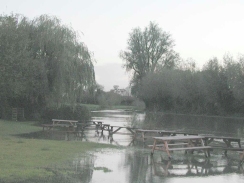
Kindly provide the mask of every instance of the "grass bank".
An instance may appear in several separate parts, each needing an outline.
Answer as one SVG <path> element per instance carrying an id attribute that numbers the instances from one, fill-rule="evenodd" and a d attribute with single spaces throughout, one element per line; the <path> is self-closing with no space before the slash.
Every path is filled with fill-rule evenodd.
<path id="1" fill-rule="evenodd" d="M 38 182 L 43 182 L 43 180 L 54 180 L 52 177 L 56 176 L 58 167 L 62 167 L 62 170 L 68 170 L 70 165 L 69 162 L 78 154 L 84 154 L 89 151 L 92 151 L 96 149 L 103 148 L 113 147 L 115 146 L 87 142 L 73 141 L 58 141 L 52 140 L 30 139 L 26 139 L 20 138 L 14 135 L 25 133 L 28 133 L 42 130 L 42 127 L 37 126 L 35 122 L 18 122 L 6 121 L 0 120 L 0 148 L 1 146 L 0 155 L 0 182 L 32 182 L 28 180 L 41 180 Z M 59 174 L 67 174 L 67 171 L 59 171 Z"/>

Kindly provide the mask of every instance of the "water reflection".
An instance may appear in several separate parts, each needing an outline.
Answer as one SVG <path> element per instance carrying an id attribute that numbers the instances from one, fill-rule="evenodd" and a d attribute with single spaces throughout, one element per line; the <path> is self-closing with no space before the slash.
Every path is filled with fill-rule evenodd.
<path id="1" fill-rule="evenodd" d="M 82 182 L 83 183 L 87 183 L 91 182 L 93 174 L 94 168 L 95 157 L 91 154 L 89 156 L 81 157 L 77 157 L 73 160 L 72 164 L 74 168 L 74 174 L 78 180 Z"/>
<path id="2" fill-rule="evenodd" d="M 188 133 L 210 134 L 222 136 L 230 136 L 235 137 L 244 138 L 244 118 L 217 117 L 200 116 L 190 115 L 185 115 L 165 114 L 160 112 L 156 113 L 147 113 L 144 122 L 143 127 L 151 129 L 154 129 L 161 128 L 165 130 L 176 130 L 190 132 Z"/>
<path id="3" fill-rule="evenodd" d="M 161 160 L 157 161 L 154 157 L 152 157 L 152 161 L 153 171 L 154 175 L 160 176 L 171 177 L 175 177 L 180 176 L 184 177 L 197 176 L 209 176 L 226 174 L 231 173 L 242 173 L 243 175 L 243 168 L 241 164 L 236 161 L 229 159 L 228 158 L 226 162 L 219 164 L 216 162 L 209 159 L 203 159 L 203 160 L 192 157 L 188 159 L 180 160 L 171 160 L 173 161 L 165 160 Z"/>
<path id="4" fill-rule="evenodd" d="M 77 156 L 71 163 L 72 169 L 70 175 L 73 179 L 69 182 L 100 183 L 108 182 L 125 183 L 157 183 L 161 182 L 170 183 L 175 183 L 184 181 L 189 183 L 192 182 L 239 182 L 243 181 L 244 176 L 243 165 L 239 165 L 238 155 L 235 151 L 229 158 L 222 157 L 221 153 L 216 153 L 212 155 L 210 159 L 202 159 L 202 156 L 192 155 L 187 156 L 182 153 L 175 152 L 173 161 L 167 161 L 167 156 L 160 152 L 155 153 L 153 157 L 150 154 L 151 150 L 146 148 L 144 143 L 132 143 L 132 135 L 127 135 L 115 134 L 111 137 L 106 130 L 102 135 L 101 131 L 96 132 L 94 128 L 86 131 L 78 137 L 74 138 L 69 136 L 70 140 L 91 141 L 102 143 L 107 143 L 127 147 L 122 149 L 112 149 L 95 152 L 84 157 Z M 92 120 L 97 121 L 116 126 L 127 126 L 150 129 L 174 130 L 185 131 L 188 133 L 198 133 L 220 135 L 224 135 L 242 138 L 244 137 L 244 123 L 243 119 L 220 118 L 198 116 L 174 115 L 159 113 L 137 113 L 129 111 L 115 110 L 116 111 L 97 111 L 93 112 Z M 60 139 L 64 139 L 63 135 Z"/>
<path id="5" fill-rule="evenodd" d="M 141 143 L 137 143 L 133 146 L 126 150 L 111 150 L 111 152 L 105 153 L 96 153 L 96 157 L 95 166 L 110 168 L 111 172 L 107 173 L 103 173 L 96 171 L 93 172 L 91 183 L 100 182 L 114 182 L 133 183 L 137 182 L 144 183 L 149 183 L 168 182 L 172 183 L 185 181 L 190 182 L 213 182 L 217 181 L 222 182 L 239 182 L 244 179 L 243 167 L 238 160 L 238 155 L 230 156 L 230 158 L 222 157 L 221 153 L 216 153 L 209 159 L 200 159 L 203 157 L 193 156 L 186 156 L 182 154 L 176 155 L 172 161 L 166 161 L 167 157 L 162 156 L 162 153 L 157 153 L 152 157 L 150 154 L 150 149 L 146 149 Z M 243 119 L 220 118 L 199 116 L 174 115 L 159 113 L 150 113 L 146 114 L 140 113 L 139 114 L 126 111 L 98 111 L 93 113 L 93 121 L 101 121 L 107 124 L 121 126 L 135 126 L 139 128 L 153 129 L 174 130 L 185 131 L 189 133 L 196 133 L 220 135 L 225 135 L 242 138 L 244 134 L 244 123 Z M 114 134 L 112 139 L 106 133 L 102 135 L 98 133 L 96 137 L 98 142 L 105 143 L 109 143 L 126 146 L 131 145 L 132 137 Z M 87 132 L 87 136 L 91 136 L 91 132 Z"/>
<path id="6" fill-rule="evenodd" d="M 239 164 L 235 159 L 227 158 L 221 159 L 220 157 L 208 159 L 204 159 L 193 156 L 185 156 L 169 161 L 160 154 L 152 157 L 147 149 L 138 149 L 131 148 L 127 149 L 116 149 L 104 150 L 100 152 L 96 152 L 88 156 L 84 157 L 73 162 L 75 171 L 76 178 L 81 182 L 88 183 L 108 182 L 129 183 L 155 183 L 168 182 L 175 183 L 188 180 L 191 182 L 200 182 L 204 180 L 209 182 L 209 183 L 217 181 L 222 182 L 241 182 L 244 177 L 243 165 Z"/>

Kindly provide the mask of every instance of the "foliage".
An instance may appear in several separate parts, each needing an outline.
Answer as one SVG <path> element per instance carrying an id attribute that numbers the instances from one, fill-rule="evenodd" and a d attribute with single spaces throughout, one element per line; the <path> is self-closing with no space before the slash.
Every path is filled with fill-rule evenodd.
<path id="1" fill-rule="evenodd" d="M 47 122 L 51 122 L 52 119 L 57 119 L 72 120 L 76 120 L 80 121 L 84 120 L 88 120 L 92 117 L 91 116 L 90 112 L 86 106 L 82 106 L 78 105 L 74 106 L 66 105 L 64 105 L 58 108 L 49 107 L 44 110 L 42 114 L 42 117 L 43 121 Z"/>
<path id="2" fill-rule="evenodd" d="M 61 21 L 55 17 L 43 15 L 32 20 L 30 20 L 23 16 L 17 15 L 1 15 L 0 18 L 0 80 L 0 98 L 2 102 L 1 108 L 2 116 L 5 119 L 6 107 L 24 107 L 28 112 L 26 116 L 40 110 L 42 107 L 55 104 L 58 107 L 67 102 L 74 105 L 78 99 L 82 98 L 84 93 L 88 91 L 94 93 L 93 89 L 95 84 L 95 77 L 92 56 L 85 44 L 81 42 L 78 34 L 71 28 L 61 24 Z"/>
<path id="3" fill-rule="evenodd" d="M 119 94 L 118 94 L 113 91 L 109 91 L 111 92 L 104 92 L 100 95 L 98 97 L 98 104 L 99 104 L 101 108 L 105 108 L 114 106 L 115 105 L 120 105 L 123 97 Z"/>
<path id="4" fill-rule="evenodd" d="M 133 77 L 131 83 L 133 87 L 133 91 L 137 91 L 141 81 L 148 73 L 153 73 L 162 68 L 173 68 L 178 60 L 178 55 L 173 49 L 174 44 L 171 36 L 167 33 L 161 30 L 157 24 L 150 22 L 149 26 L 147 27 L 143 31 L 139 28 L 133 29 L 129 36 L 127 50 L 125 51 L 121 51 L 120 56 L 125 62 L 124 65 L 127 71 L 133 71 Z"/>
<path id="5" fill-rule="evenodd" d="M 224 65 L 221 65 L 219 60 L 216 58 L 211 59 L 206 63 L 201 71 L 192 68 L 192 64 L 177 69 L 163 69 L 159 72 L 149 74 L 143 78 L 139 91 L 139 96 L 145 103 L 148 109 L 164 110 L 187 113 L 208 114 L 222 115 L 239 113 L 243 114 L 244 112 L 243 98 L 244 94 L 243 78 L 243 56 L 236 60 L 229 56 L 224 56 Z"/>

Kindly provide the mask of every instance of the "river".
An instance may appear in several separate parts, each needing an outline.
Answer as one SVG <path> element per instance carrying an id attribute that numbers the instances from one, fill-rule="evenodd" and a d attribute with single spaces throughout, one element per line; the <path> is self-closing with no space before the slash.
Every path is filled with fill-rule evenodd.
<path id="1" fill-rule="evenodd" d="M 124 147 L 117 149 L 108 149 L 96 152 L 92 152 L 88 155 L 84 157 L 77 157 L 73 163 L 76 168 L 76 172 L 83 172 L 79 181 L 86 183 L 106 183 L 110 182 L 123 183 L 157 183 L 166 182 L 164 183 L 193 182 L 206 182 L 210 183 L 219 182 L 225 183 L 230 182 L 242 182 L 244 179 L 244 165 L 239 164 L 237 152 L 228 152 L 228 157 L 223 156 L 222 152 L 212 152 L 211 157 L 206 159 L 201 154 L 187 155 L 180 151 L 173 153 L 173 160 L 169 161 L 164 152 L 156 152 L 152 157 L 150 154 L 150 149 L 144 147 L 139 144 L 131 145 L 132 136 L 119 134 L 114 134 L 112 141 L 106 132 L 98 134 L 92 130 L 87 131 L 84 140 L 102 143 L 109 143 Z M 128 111 L 118 110 L 104 110 L 102 111 L 96 111 L 92 112 L 92 120 L 97 121 L 101 121 L 104 123 L 117 126 L 133 126 L 153 129 L 178 130 L 203 134 L 225 135 L 241 138 L 243 143 L 244 135 L 244 119 L 240 118 L 212 117 L 199 116 L 179 115 L 156 113 L 136 113 Z"/>

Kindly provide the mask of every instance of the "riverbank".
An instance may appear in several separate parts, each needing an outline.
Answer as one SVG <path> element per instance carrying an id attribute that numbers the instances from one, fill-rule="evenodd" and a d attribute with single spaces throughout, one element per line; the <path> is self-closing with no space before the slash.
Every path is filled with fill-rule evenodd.
<path id="1" fill-rule="evenodd" d="M 81 104 L 79 105 L 87 107 L 90 111 L 103 110 L 115 110 L 117 109 L 130 110 L 134 111 L 139 110 L 144 110 L 144 108 L 139 106 L 125 105 L 116 105 L 104 107 L 99 106 L 101 105 L 91 104 Z"/>
<path id="2" fill-rule="evenodd" d="M 36 122 L 17 122 L 0 120 L 0 144 L 1 148 L 0 155 L 0 182 L 34 182 L 43 182 L 44 179 L 46 183 L 47 182 L 51 182 L 55 180 L 53 179 L 62 178 L 60 182 L 64 182 L 65 179 L 61 177 L 66 177 L 69 175 L 71 166 L 70 163 L 75 157 L 83 155 L 85 156 L 87 152 L 92 151 L 98 150 L 102 148 L 114 148 L 114 146 L 105 144 L 101 144 L 89 142 L 73 141 L 57 141 L 51 140 L 29 139 L 20 138 L 18 135 L 20 134 L 36 132 L 42 130 L 42 128 L 36 125 Z"/>

